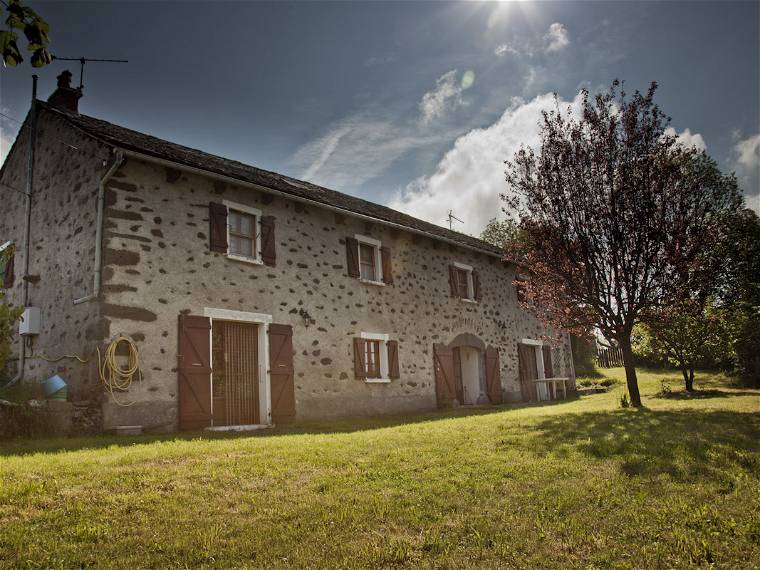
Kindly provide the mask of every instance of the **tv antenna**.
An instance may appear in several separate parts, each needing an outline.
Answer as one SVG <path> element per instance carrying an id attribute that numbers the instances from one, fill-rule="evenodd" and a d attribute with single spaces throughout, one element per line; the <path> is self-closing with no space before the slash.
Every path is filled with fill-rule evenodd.
<path id="1" fill-rule="evenodd" d="M 449 212 L 447 216 L 447 221 L 449 225 L 450 230 L 453 230 L 453 222 L 456 221 L 461 222 L 459 223 L 464 223 L 462 220 L 453 215 L 453 210 L 449 210 Z"/>
<path id="2" fill-rule="evenodd" d="M 79 57 L 81 58 L 71 58 L 59 57 L 55 55 L 52 55 L 52 60 L 69 61 L 78 61 L 80 64 L 80 82 L 79 89 L 83 89 L 83 73 L 86 62 L 98 62 L 121 63 L 128 63 L 128 60 L 110 59 L 102 59 Z"/>

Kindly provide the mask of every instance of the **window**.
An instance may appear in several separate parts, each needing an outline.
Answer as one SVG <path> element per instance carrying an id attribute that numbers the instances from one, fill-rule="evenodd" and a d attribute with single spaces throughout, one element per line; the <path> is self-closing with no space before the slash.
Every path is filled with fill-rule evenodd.
<path id="1" fill-rule="evenodd" d="M 230 259 L 258 264 L 265 263 L 267 259 L 266 253 L 267 245 L 274 246 L 273 231 L 264 231 L 272 228 L 266 223 L 272 217 L 263 217 L 260 210 L 246 205 L 232 202 L 225 200 L 221 207 L 224 211 L 224 225 L 221 229 L 223 250 Z M 273 257 L 273 250 L 270 255 Z"/>
<path id="2" fill-rule="evenodd" d="M 370 281 L 378 281 L 376 274 L 376 254 L 375 247 L 369 244 L 360 242 L 359 247 L 360 278 Z"/>
<path id="3" fill-rule="evenodd" d="M 470 301 L 480 301 L 480 285 L 478 273 L 473 270 L 472 266 L 456 262 L 450 266 L 450 275 L 451 297 L 457 297 L 463 300 Z"/>
<path id="4" fill-rule="evenodd" d="M 365 340 L 364 344 L 365 348 L 365 377 L 368 379 L 377 379 L 381 378 L 380 351 L 380 347 L 381 341 L 377 340 Z"/>
<path id="5" fill-rule="evenodd" d="M 349 276 L 357 278 L 366 283 L 380 285 L 393 283 L 392 271 L 391 252 L 390 248 L 383 246 L 379 240 L 360 235 L 346 238 L 347 266 L 347 272 Z"/>
<path id="6" fill-rule="evenodd" d="M 393 379 L 399 378 L 398 341 L 390 340 L 388 334 L 362 332 L 359 337 L 354 339 L 354 365 L 356 378 L 361 379 L 368 383 L 388 383 Z"/>
<path id="7" fill-rule="evenodd" d="M 519 303 L 526 303 L 526 298 L 525 289 L 530 279 L 529 276 L 525 275 L 517 274 L 513 283 L 516 289 L 517 297 Z"/>
<path id="8" fill-rule="evenodd" d="M 230 209 L 229 212 L 229 254 L 234 255 L 251 258 L 255 258 L 257 249 L 256 230 L 256 216 Z"/>

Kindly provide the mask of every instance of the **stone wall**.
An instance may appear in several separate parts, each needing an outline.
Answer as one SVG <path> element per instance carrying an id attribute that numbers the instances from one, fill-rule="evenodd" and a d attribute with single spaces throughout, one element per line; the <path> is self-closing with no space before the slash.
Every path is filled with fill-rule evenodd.
<path id="1" fill-rule="evenodd" d="M 29 304 L 41 308 L 41 334 L 33 339 L 32 354 L 25 367 L 25 381 L 39 382 L 58 372 L 69 384 L 69 399 L 82 401 L 100 393 L 94 361 L 94 349 L 106 335 L 100 324 L 98 303 L 93 302 L 74 305 L 73 300 L 91 294 L 93 287 L 93 278 L 98 184 L 112 157 L 109 148 L 81 134 L 52 113 L 41 109 L 38 121 L 38 141 L 31 229 Z M 9 187 L 25 192 L 30 128 L 21 127 L 17 140 L 3 166 L 0 179 L 4 187 L 0 188 L 0 243 L 10 239 L 16 243 L 15 268 L 15 284 L 7 293 L 6 302 L 18 304 L 22 303 L 23 271 L 23 234 L 25 214 L 25 196 Z M 91 360 L 85 365 L 71 358 L 49 363 L 40 357 L 56 358 L 66 354 L 75 354 Z M 14 342 L 12 359 L 18 354 L 18 336 Z"/>
<path id="2" fill-rule="evenodd" d="M 141 351 L 144 379 L 124 396 L 136 403 L 128 408 L 105 406 L 106 425 L 139 423 L 151 427 L 175 427 L 177 408 L 177 320 L 180 313 L 202 315 L 205 307 L 271 314 L 274 322 L 293 325 L 297 418 L 366 414 L 399 413 L 435 407 L 433 343 L 448 343 L 460 333 L 471 333 L 499 349 L 503 389 L 508 400 L 519 399 L 517 343 L 523 337 L 538 338 L 545 332 L 540 324 L 519 308 L 512 284 L 515 269 L 490 256 L 343 214 L 130 158 L 113 177 L 107 192 L 103 313 L 103 327 L 110 335 L 121 331 L 134 337 Z M 273 267 L 243 263 L 209 251 L 208 203 L 225 199 L 252 206 L 276 218 L 277 266 Z M 388 384 L 368 384 L 354 378 L 352 338 L 363 332 L 387 333 L 399 342 L 401 378 Z M 364 284 L 346 274 L 345 238 L 360 233 L 380 240 L 392 249 L 394 284 L 383 286 Z M 479 272 L 483 294 L 478 304 L 449 297 L 448 266 L 454 261 L 470 264 Z M 555 374 L 568 374 L 567 354 L 563 347 L 555 356 Z"/>

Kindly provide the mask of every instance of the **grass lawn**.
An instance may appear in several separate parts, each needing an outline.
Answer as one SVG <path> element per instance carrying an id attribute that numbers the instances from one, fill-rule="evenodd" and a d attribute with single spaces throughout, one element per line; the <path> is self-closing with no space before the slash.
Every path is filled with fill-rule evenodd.
<path id="1" fill-rule="evenodd" d="M 315 423 L 253 436 L 192 435 L 130 438 L 102 437 L 0 442 L 0 566 L 11 567 L 320 567 L 384 567 L 648 568 L 711 565 L 727 568 L 760 568 L 760 391 L 734 389 L 719 375 L 698 374 L 697 385 L 714 390 L 698 398 L 654 397 L 666 377 L 674 391 L 682 389 L 678 373 L 640 372 L 640 381 L 646 410 L 620 409 L 619 399 L 624 390 L 622 368 L 602 372 L 621 381 L 608 392 L 556 404 L 473 409 L 393 418 Z"/>

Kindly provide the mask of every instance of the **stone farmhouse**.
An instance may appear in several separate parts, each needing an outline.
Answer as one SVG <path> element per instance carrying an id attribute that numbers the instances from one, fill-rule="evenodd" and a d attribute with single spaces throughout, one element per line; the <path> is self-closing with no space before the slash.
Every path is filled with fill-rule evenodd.
<path id="1" fill-rule="evenodd" d="M 0 248 L 11 254 L 4 270 L 6 301 L 39 311 L 14 339 L 11 373 L 26 382 L 42 382 L 56 373 L 68 383 L 68 403 L 88 402 L 102 413 L 102 429 L 128 425 L 166 431 L 212 427 L 268 425 L 310 418 L 399 413 L 461 405 L 497 404 L 558 396 L 555 385 L 534 380 L 568 376 L 567 388 L 573 389 L 572 359 L 567 335 L 553 339 L 538 321 L 520 308 L 515 288 L 516 268 L 502 260 L 501 250 L 481 240 L 431 224 L 359 198 L 166 141 L 78 113 L 79 92 L 62 73 L 58 89 L 27 118 L 0 172 Z M 96 355 L 118 334 L 129 336 L 139 351 L 140 371 L 129 386 L 106 393 Z M 25 231 L 31 135 L 36 136 L 29 228 Z M 29 235 L 29 256 L 25 259 L 25 235 Z"/>

